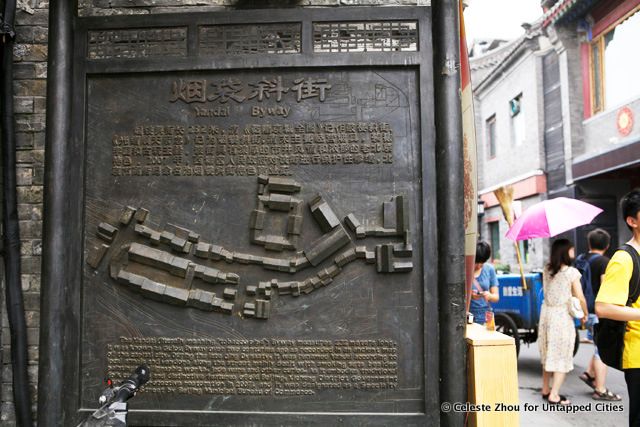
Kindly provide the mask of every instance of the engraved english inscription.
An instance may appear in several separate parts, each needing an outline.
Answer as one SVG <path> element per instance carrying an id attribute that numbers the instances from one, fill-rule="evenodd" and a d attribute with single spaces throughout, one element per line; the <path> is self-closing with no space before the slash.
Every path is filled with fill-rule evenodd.
<path id="1" fill-rule="evenodd" d="M 320 390 L 333 389 L 368 390 L 395 389 L 398 385 L 397 358 L 397 342 L 388 339 L 372 340 L 299 340 L 270 338 L 256 339 L 213 339 L 151 338 L 131 338 L 121 337 L 119 344 L 108 345 L 108 370 L 111 378 L 122 378 L 127 376 L 140 360 L 146 360 L 154 374 L 152 380 L 143 388 L 146 393 L 212 394 L 235 395 L 312 395 Z"/>

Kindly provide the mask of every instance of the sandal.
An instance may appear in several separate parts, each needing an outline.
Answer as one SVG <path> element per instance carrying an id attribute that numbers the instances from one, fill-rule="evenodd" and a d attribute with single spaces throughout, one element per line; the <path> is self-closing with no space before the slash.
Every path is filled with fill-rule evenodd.
<path id="1" fill-rule="evenodd" d="M 590 375 L 585 370 L 579 377 L 580 381 L 581 380 L 591 388 L 595 391 L 595 378 Z"/>
<path id="2" fill-rule="evenodd" d="M 604 389 L 606 390 L 603 392 L 599 392 L 598 390 L 594 390 L 594 392 L 592 395 L 592 399 L 596 400 L 611 401 L 619 401 L 621 400 L 621 396 L 613 393 L 608 389 Z"/>
<path id="3" fill-rule="evenodd" d="M 566 397 L 566 396 L 559 395 L 560 399 L 559 401 L 553 401 L 549 399 L 547 399 L 548 403 L 552 405 L 556 405 L 567 406 L 571 404 L 571 403 Z"/>
<path id="4" fill-rule="evenodd" d="M 548 394 L 542 394 L 542 397 L 544 400 L 548 400 L 550 393 L 546 393 Z M 559 395 L 561 401 L 563 400 L 567 400 L 567 397 L 563 395 Z"/>

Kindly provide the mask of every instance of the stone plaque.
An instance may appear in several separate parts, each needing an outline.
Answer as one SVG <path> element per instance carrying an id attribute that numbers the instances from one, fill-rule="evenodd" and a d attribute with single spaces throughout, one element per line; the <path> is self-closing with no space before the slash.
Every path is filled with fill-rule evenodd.
<path id="1" fill-rule="evenodd" d="M 424 418 L 438 398 L 428 397 L 430 387 L 437 386 L 437 326 L 425 320 L 436 316 L 434 264 L 425 259 L 435 241 L 434 219 L 425 218 L 424 205 L 435 201 L 428 8 L 395 10 L 400 21 L 386 26 L 383 16 L 372 16 L 372 22 L 352 23 L 354 40 L 345 29 L 335 38 L 330 12 L 307 12 L 315 22 L 294 20 L 288 12 L 282 22 L 258 26 L 236 21 L 229 28 L 205 19 L 195 25 L 186 18 L 172 17 L 166 30 L 160 23 L 145 29 L 139 17 L 120 28 L 103 28 L 92 20 L 78 37 L 88 43 L 81 96 L 84 123 L 76 128 L 84 143 L 82 284 L 79 290 L 78 389 L 79 409 L 94 408 L 105 376 L 120 381 L 142 362 L 151 367 L 152 379 L 131 403 L 131 425 L 178 423 L 183 425 L 238 424 L 364 422 L 405 425 Z M 126 45 L 111 46 L 126 37 Z"/>

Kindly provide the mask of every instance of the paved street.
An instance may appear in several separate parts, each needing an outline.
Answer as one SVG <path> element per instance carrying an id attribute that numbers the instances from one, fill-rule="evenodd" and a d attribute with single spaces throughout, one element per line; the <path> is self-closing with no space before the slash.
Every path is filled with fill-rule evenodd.
<path id="1" fill-rule="evenodd" d="M 595 406 L 599 401 L 592 400 L 590 390 L 578 377 L 586 368 L 593 353 L 593 345 L 581 343 L 579 350 L 574 359 L 574 370 L 569 374 L 560 392 L 569 398 L 573 405 L 585 405 L 591 403 L 592 410 L 588 412 L 580 412 L 573 414 L 542 411 L 543 400 L 540 396 L 541 390 L 541 369 L 537 344 L 528 345 L 522 344 L 518 362 L 519 378 L 520 418 L 522 427 L 537 427 L 551 425 L 555 427 L 572 427 L 576 426 L 585 427 L 593 426 L 604 427 L 610 426 L 620 427 L 628 424 L 628 399 L 623 373 L 610 368 L 607 380 L 607 387 L 614 392 L 623 396 L 624 412 L 596 411 Z M 527 404 L 538 405 L 538 411 L 525 411 L 523 407 Z M 617 405 L 621 402 L 611 402 Z"/>

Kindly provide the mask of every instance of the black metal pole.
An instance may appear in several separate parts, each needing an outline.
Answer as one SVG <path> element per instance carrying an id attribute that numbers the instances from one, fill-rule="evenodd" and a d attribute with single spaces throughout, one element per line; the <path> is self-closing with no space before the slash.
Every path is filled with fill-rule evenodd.
<path id="1" fill-rule="evenodd" d="M 465 327 L 465 277 L 463 208 L 464 204 L 463 189 L 463 148 L 460 85 L 459 4 L 457 0 L 438 0 L 433 2 L 433 34 L 435 55 L 434 62 L 437 182 L 438 223 L 439 313 L 440 357 L 440 402 L 463 402 L 467 401 L 466 388 L 466 345 L 464 337 Z M 440 419 L 442 426 L 463 426 L 465 421 L 465 414 L 456 412 L 441 412 Z"/>
<path id="2" fill-rule="evenodd" d="M 49 42 L 45 156 L 43 247 L 41 295 L 41 319 L 38 409 L 39 426 L 56 426 L 63 425 L 63 400 L 65 392 L 64 382 L 65 372 L 63 360 L 64 334 L 64 316 L 66 316 L 66 291 L 67 285 L 65 281 L 67 265 L 64 230 L 66 213 L 69 208 L 66 198 L 68 194 L 69 182 L 67 173 L 74 165 L 69 164 L 67 152 L 70 146 L 71 134 L 72 77 L 73 61 L 73 19 L 77 5 L 77 1 L 51 0 L 49 4 Z"/>
<path id="3" fill-rule="evenodd" d="M 21 282 L 20 236 L 17 209 L 16 148 L 15 142 L 13 100 L 13 27 L 16 5 L 15 0 L 8 0 L 5 5 L 0 33 L 2 38 L 1 52 L 2 76 L 0 100 L 2 140 L 3 199 L 2 210 L 4 225 L 4 233 L 3 237 L 4 249 L 3 255 L 6 275 L 6 302 L 11 338 L 12 381 L 16 420 L 19 426 L 32 426 L 31 401 L 28 379 L 28 362 L 27 333 Z"/>

